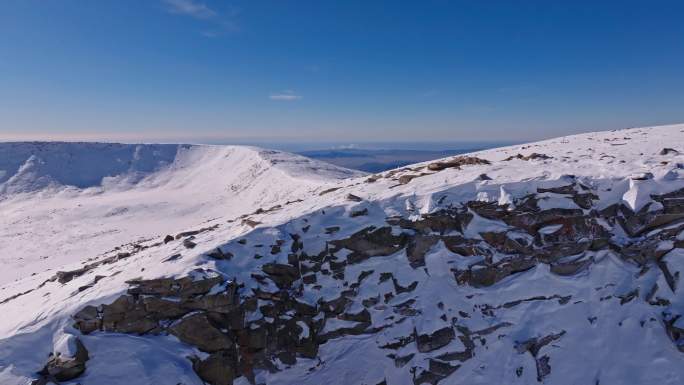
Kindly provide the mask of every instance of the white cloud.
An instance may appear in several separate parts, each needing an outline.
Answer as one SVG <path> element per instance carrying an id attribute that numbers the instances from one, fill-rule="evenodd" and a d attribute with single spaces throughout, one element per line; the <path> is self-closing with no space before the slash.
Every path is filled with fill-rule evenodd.
<path id="1" fill-rule="evenodd" d="M 285 90 L 285 91 L 278 93 L 271 94 L 268 99 L 279 101 L 294 101 L 302 99 L 302 95 L 297 95 L 294 91 L 290 90 Z"/>
<path id="2" fill-rule="evenodd" d="M 217 12 L 211 9 L 204 4 L 193 0 L 163 0 L 167 7 L 168 12 L 176 14 L 180 14 L 190 16 L 199 19 L 208 19 L 218 16 Z"/>

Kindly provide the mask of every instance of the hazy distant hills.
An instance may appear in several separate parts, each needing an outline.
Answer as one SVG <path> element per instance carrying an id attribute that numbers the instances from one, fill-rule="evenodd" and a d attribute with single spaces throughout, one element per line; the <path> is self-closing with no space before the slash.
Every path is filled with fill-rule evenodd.
<path id="1" fill-rule="evenodd" d="M 298 152 L 300 155 L 334 164 L 338 166 L 374 173 L 405 166 L 410 164 L 481 150 L 491 146 L 481 145 L 480 146 L 466 147 L 458 149 L 442 150 L 417 150 L 395 149 L 339 149 L 317 150 L 304 151 Z"/>

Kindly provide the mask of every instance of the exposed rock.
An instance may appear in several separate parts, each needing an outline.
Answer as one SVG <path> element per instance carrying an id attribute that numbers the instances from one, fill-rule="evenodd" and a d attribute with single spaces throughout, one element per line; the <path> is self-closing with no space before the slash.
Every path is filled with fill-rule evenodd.
<path id="1" fill-rule="evenodd" d="M 455 338 L 455 334 L 454 330 L 450 327 L 446 327 L 441 329 L 440 329 L 431 334 L 416 335 L 416 344 L 418 351 L 422 353 L 426 353 L 431 351 L 436 350 L 447 345 Z"/>
<path id="2" fill-rule="evenodd" d="M 341 226 L 320 227 L 320 222 L 292 227 L 291 242 L 263 239 L 247 244 L 246 237 L 235 241 L 251 252 L 262 250 L 261 261 L 250 260 L 252 282 L 238 294 L 239 286 L 220 277 L 202 278 L 165 278 L 132 281 L 128 294 L 100 307 L 86 306 L 73 316 L 76 328 L 85 334 L 97 331 L 145 334 L 170 334 L 208 354 L 193 358 L 193 368 L 201 379 L 210 384 L 228 384 L 241 375 L 254 382 L 256 370 L 277 371 L 296 364 L 301 357 L 316 358 L 321 345 L 350 335 L 371 334 L 400 325 L 420 325 L 420 316 L 429 316 L 446 326 L 430 334 L 414 334 L 378 343 L 382 349 L 394 350 L 388 356 L 398 368 L 414 362 L 413 383 L 450 383 L 446 378 L 478 353 L 478 349 L 492 349 L 491 339 L 503 338 L 508 322 L 494 322 L 508 309 L 518 306 L 568 306 L 573 297 L 576 304 L 585 299 L 569 295 L 537 295 L 492 305 L 472 299 L 489 290 L 458 289 L 454 294 L 472 302 L 472 310 L 436 297 L 433 309 L 420 295 L 418 282 L 435 278 L 432 270 L 420 269 L 407 276 L 406 261 L 399 256 L 390 260 L 403 266 L 351 266 L 372 257 L 393 255 L 405 249 L 409 266 L 415 268 L 425 266 L 425 257 L 441 240 L 448 251 L 442 256 L 451 264 L 457 284 L 488 288 L 515 274 L 545 263 L 553 274 L 568 276 L 589 270 L 598 251 L 609 252 L 642 268 L 640 274 L 657 267 L 672 291 L 676 292 L 678 275 L 662 257 L 674 248 L 684 246 L 684 241 L 675 240 L 684 225 L 675 221 L 684 219 L 684 189 L 652 197 L 654 202 L 636 213 L 621 203 L 598 211 L 593 205 L 597 197 L 588 187 L 573 179 L 573 183 L 541 189 L 507 204 L 474 201 L 446 206 L 444 196 L 435 195 L 437 211 L 419 215 L 410 207 L 411 217 L 399 216 L 387 218 L 385 227 L 367 227 L 345 238 L 337 239 Z M 565 334 L 561 332 L 515 344 L 519 353 L 529 352 L 535 360 L 539 382 L 551 373 L 551 357 L 540 350 Z M 669 313 L 663 319 L 668 336 L 684 352 L 684 330 Z M 631 287 L 617 293 L 601 293 L 601 299 L 626 304 L 639 298 L 639 289 Z M 473 237 L 468 225 L 475 215 L 499 223 Z M 658 311 L 671 311 L 668 300 L 656 296 L 655 284 L 644 300 Z M 549 196 L 575 208 L 543 209 Z M 464 327 L 480 320 L 480 313 L 490 326 L 476 332 Z M 217 248 L 206 255 L 220 261 L 234 256 Z M 58 273 L 66 283 L 89 270 Z M 321 249 L 304 248 L 304 239 L 320 239 Z M 445 349 L 457 337 L 466 349 Z M 367 219 L 343 222 L 345 231 Z M 367 215 L 369 208 L 349 212 L 350 217 Z M 622 226 L 627 234 L 613 237 Z M 545 274 L 546 266 L 534 274 Z M 308 230 L 322 233 L 303 235 Z"/>
<path id="3" fill-rule="evenodd" d="M 183 342 L 193 345 L 206 352 L 217 352 L 223 350 L 228 350 L 234 347 L 234 342 L 225 334 L 211 324 L 205 314 L 199 313 L 185 317 L 169 328 L 169 332 L 174 335 Z"/>
<path id="4" fill-rule="evenodd" d="M 221 260 L 230 260 L 233 256 L 233 254 L 229 252 L 224 252 L 218 247 L 212 251 L 206 254 L 208 256 L 214 259 Z"/>
<path id="5" fill-rule="evenodd" d="M 349 238 L 331 241 L 330 244 L 334 246 L 338 249 L 345 248 L 351 250 L 353 253 L 346 258 L 349 263 L 357 263 L 374 256 L 390 255 L 404 248 L 408 238 L 406 234 L 396 235 L 392 235 L 392 227 L 384 227 L 376 229 L 375 227 L 371 226 L 351 235 Z"/>
<path id="6" fill-rule="evenodd" d="M 294 266 L 290 265 L 273 263 L 267 263 L 262 266 L 262 270 L 275 282 L 278 287 L 283 288 L 289 288 L 292 284 L 292 283 L 300 278 L 300 273 L 298 268 Z"/>
<path id="7" fill-rule="evenodd" d="M 447 234 L 455 231 L 462 232 L 465 227 L 469 224 L 473 217 L 472 214 L 465 211 L 451 208 L 453 209 L 444 209 L 431 213 L 421 215 L 420 219 L 413 221 L 401 217 L 397 218 L 389 218 L 388 223 L 392 225 L 397 225 L 405 229 L 411 229 L 424 234 L 428 234 L 432 232 L 436 232 L 440 234 Z"/>
<path id="8" fill-rule="evenodd" d="M 539 159 L 540 160 L 544 160 L 551 159 L 552 157 L 545 154 L 533 153 L 524 157 L 522 154 L 513 155 L 503 160 L 505 161 L 509 161 L 514 159 L 518 159 L 526 161 Z"/>
<path id="9" fill-rule="evenodd" d="M 425 265 L 425 256 L 429 251 L 438 241 L 440 237 L 429 235 L 427 236 L 419 235 L 412 238 L 408 245 L 407 250 L 407 257 L 412 268 L 416 268 Z"/>
<path id="10" fill-rule="evenodd" d="M 365 208 L 364 209 L 352 211 L 350 214 L 350 217 L 355 217 L 364 216 L 368 214 L 368 210 L 369 209 Z"/>
<path id="11" fill-rule="evenodd" d="M 335 188 L 331 188 L 321 191 L 319 194 L 319 196 L 322 196 L 329 193 L 339 190 L 342 187 L 333 187 Z"/>
<path id="12" fill-rule="evenodd" d="M 165 296 L 186 297 L 194 295 L 203 294 L 207 293 L 212 287 L 225 281 L 224 277 L 218 276 L 195 280 L 190 277 L 185 277 L 177 279 L 169 278 L 163 278 L 148 280 L 131 280 L 126 282 L 134 287 L 128 288 L 128 293 L 134 295 L 152 295 Z"/>
<path id="13" fill-rule="evenodd" d="M 55 276 L 57 281 L 62 284 L 69 282 L 75 278 L 84 274 L 87 272 L 87 269 L 83 268 L 79 269 L 78 269 L 70 271 L 58 271 Z"/>
<path id="14" fill-rule="evenodd" d="M 174 239 L 179 239 L 192 236 L 217 229 L 219 225 L 217 224 L 209 227 L 205 227 L 197 230 L 193 230 L 182 232 L 176 235 Z"/>
<path id="15" fill-rule="evenodd" d="M 551 373 L 551 368 L 549 363 L 550 359 L 549 355 L 545 355 L 535 360 L 537 369 L 537 381 L 542 382 L 547 375 Z"/>
<path id="16" fill-rule="evenodd" d="M 540 383 L 551 372 L 551 368 L 549 364 L 550 357 L 546 355 L 539 357 L 539 353 L 540 349 L 554 341 L 559 339 L 566 333 L 564 330 L 558 333 L 545 336 L 541 338 L 533 338 L 516 345 L 516 350 L 520 353 L 529 352 L 535 360 L 537 371 L 537 379 Z"/>
<path id="17" fill-rule="evenodd" d="M 456 281 L 460 284 L 468 284 L 475 287 L 483 287 L 490 286 L 513 274 L 526 271 L 536 266 L 537 262 L 534 257 L 526 257 L 520 256 L 503 259 L 499 262 L 495 264 L 482 266 L 476 265 L 467 270 L 454 270 Z"/>
<path id="18" fill-rule="evenodd" d="M 403 184 L 407 184 L 414 179 L 417 178 L 428 175 L 431 175 L 427 173 L 421 173 L 419 174 L 406 174 L 402 175 L 398 178 L 398 182 L 403 185 Z"/>
<path id="19" fill-rule="evenodd" d="M 191 358 L 193 365 L 193 369 L 203 381 L 211 385 L 232 385 L 237 373 L 237 368 L 238 364 L 237 355 L 234 351 L 226 350 L 213 353 L 203 360 L 196 357 Z"/>
<path id="20" fill-rule="evenodd" d="M 665 328 L 668 335 L 679 351 L 684 353 L 684 328 L 676 326 L 677 321 L 681 318 L 681 315 L 677 315 L 672 317 L 664 319 Z"/>
<path id="21" fill-rule="evenodd" d="M 325 228 L 325 234 L 329 234 L 328 235 L 338 232 L 340 229 L 340 227 L 338 226 L 331 226 Z"/>
<path id="22" fill-rule="evenodd" d="M 73 357 L 63 357 L 59 354 L 51 354 L 47 363 L 43 369 L 37 373 L 42 377 L 33 381 L 32 384 L 46 384 L 52 382 L 69 381 L 75 379 L 85 372 L 86 368 L 86 363 L 89 359 L 89 353 L 84 344 L 77 338 L 75 338 L 76 351 Z"/>
<path id="23" fill-rule="evenodd" d="M 242 220 L 242 224 L 254 228 L 260 224 L 262 223 L 260 222 L 255 220 L 249 219 L 251 218 L 247 218 Z"/>
<path id="24" fill-rule="evenodd" d="M 88 334 L 101 328 L 102 321 L 99 317 L 98 311 L 96 307 L 90 305 L 85 307 L 75 314 L 73 317 L 76 322 L 77 323 L 73 326 L 84 334 Z"/>
<path id="25" fill-rule="evenodd" d="M 346 197 L 347 200 L 355 202 L 359 202 L 363 201 L 363 198 L 360 197 L 350 193 Z"/>
<path id="26" fill-rule="evenodd" d="M 414 378 L 414 385 L 424 384 L 428 384 L 435 385 L 449 376 L 458 369 L 460 365 L 453 366 L 448 363 L 443 362 L 433 359 L 429 359 L 428 366 L 428 370 L 422 372 Z"/>
<path id="27" fill-rule="evenodd" d="M 460 367 L 460 365 L 453 366 L 447 363 L 432 359 L 429 359 L 429 371 L 440 376 L 444 378 L 450 375 Z"/>
<path id="28" fill-rule="evenodd" d="M 447 168 L 454 168 L 459 169 L 463 166 L 470 165 L 487 165 L 492 163 L 487 160 L 471 156 L 460 156 L 449 160 L 440 162 L 435 162 L 428 164 L 427 168 L 432 171 L 439 171 L 443 170 Z"/>

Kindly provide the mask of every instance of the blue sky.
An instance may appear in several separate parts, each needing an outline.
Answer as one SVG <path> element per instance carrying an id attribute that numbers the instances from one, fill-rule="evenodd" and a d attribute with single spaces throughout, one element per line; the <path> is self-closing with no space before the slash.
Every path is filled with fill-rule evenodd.
<path id="1" fill-rule="evenodd" d="M 69 139 L 145 141 L 325 141 L 330 142 L 397 141 L 522 141 L 584 131 L 684 122 L 684 1 L 395 1 L 257 0 L 244 1 L 176 0 L 3 0 L 0 12 L 0 139 Z"/>

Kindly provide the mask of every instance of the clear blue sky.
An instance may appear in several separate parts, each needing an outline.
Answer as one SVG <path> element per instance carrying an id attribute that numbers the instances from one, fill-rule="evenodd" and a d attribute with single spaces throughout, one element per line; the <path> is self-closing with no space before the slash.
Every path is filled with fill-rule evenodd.
<path id="1" fill-rule="evenodd" d="M 413 141 L 528 140 L 576 132 L 646 125 L 684 122 L 684 1 L 402 1 L 252 0 L 246 1 L 176 0 L 3 0 L 0 6 L 0 138 L 149 140 L 382 141 Z"/>

